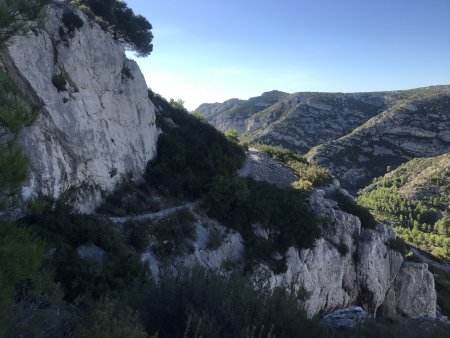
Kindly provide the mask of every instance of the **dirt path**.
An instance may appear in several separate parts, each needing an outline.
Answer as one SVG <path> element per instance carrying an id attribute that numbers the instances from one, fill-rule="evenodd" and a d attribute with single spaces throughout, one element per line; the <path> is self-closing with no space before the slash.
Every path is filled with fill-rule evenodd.
<path id="1" fill-rule="evenodd" d="M 142 221 L 150 220 L 155 221 L 165 218 L 173 213 L 182 209 L 187 208 L 191 210 L 196 206 L 197 206 L 198 202 L 191 202 L 182 205 L 170 208 L 159 210 L 161 211 L 151 213 L 147 213 L 139 215 L 126 216 L 122 217 L 111 217 L 110 219 L 113 223 L 120 224 L 124 223 L 129 220 Z"/>

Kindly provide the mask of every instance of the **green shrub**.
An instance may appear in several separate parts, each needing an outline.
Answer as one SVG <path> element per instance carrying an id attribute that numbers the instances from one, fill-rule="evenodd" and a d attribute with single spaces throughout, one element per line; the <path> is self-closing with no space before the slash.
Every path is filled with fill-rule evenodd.
<path id="1" fill-rule="evenodd" d="M 278 147 L 259 144 L 257 143 L 256 148 L 265 152 L 273 159 L 283 163 L 292 168 L 299 176 L 299 181 L 293 183 L 293 187 L 296 189 L 308 191 L 313 187 L 320 187 L 332 183 L 333 177 L 328 169 L 321 167 L 315 162 L 308 163 L 305 157 L 290 150 L 286 150 Z"/>
<path id="2" fill-rule="evenodd" d="M 46 7 L 50 0 L 30 0 L 26 1 L 8 0 L 0 0 L 0 20 L 1 24 L 0 37 L 0 48 L 4 48 L 7 43 L 16 36 L 24 34 L 41 23 L 45 17 L 46 11 Z"/>
<path id="3" fill-rule="evenodd" d="M 270 332 L 273 337 L 299 337 L 299 333 L 304 337 L 319 337 L 321 330 L 317 321 L 307 319 L 305 313 L 299 303 L 299 293 L 283 288 L 277 288 L 273 290 L 260 286 L 256 289 L 247 278 L 234 274 L 227 278 L 213 272 L 209 272 L 203 269 L 195 267 L 191 270 L 184 270 L 172 272 L 166 270 L 160 274 L 158 283 L 152 283 L 143 290 L 138 290 L 131 299 L 132 308 L 138 310 L 143 324 L 150 335 L 158 333 L 158 337 L 216 337 L 226 338 L 237 337 L 246 337 L 256 326 L 262 337 L 267 337 Z"/>
<path id="4" fill-rule="evenodd" d="M 122 338 L 126 337 L 135 338 L 147 338 L 148 336 L 139 319 L 139 315 L 127 307 L 123 308 L 118 302 L 113 302 L 110 300 L 103 300 L 97 304 L 96 308 L 93 312 L 87 319 L 83 320 L 82 324 L 75 330 L 75 337 L 82 338 Z"/>
<path id="5" fill-rule="evenodd" d="M 196 240 L 197 233 L 194 222 L 195 220 L 194 216 L 188 208 L 183 208 L 173 213 L 168 217 L 157 222 L 151 227 L 151 233 L 158 241 L 158 247 L 155 248 L 158 255 L 162 257 L 165 257 L 171 254 L 179 255 L 193 250 L 192 244 L 190 241 Z"/>
<path id="6" fill-rule="evenodd" d="M 116 190 L 106 198 L 103 204 L 96 210 L 100 213 L 116 216 L 121 216 L 141 214 L 151 212 L 156 212 L 160 210 L 160 203 L 154 199 L 152 191 L 148 189 L 145 185 L 137 185 L 131 182 L 125 182 Z"/>
<path id="7" fill-rule="evenodd" d="M 343 256 L 345 256 L 349 251 L 349 250 L 348 246 L 344 243 L 340 242 L 342 243 L 339 243 L 336 247 L 339 253 Z"/>
<path id="8" fill-rule="evenodd" d="M 142 279 L 148 274 L 136 251 L 126 245 L 114 225 L 105 220 L 97 219 L 92 216 L 79 214 L 61 200 L 47 205 L 40 213 L 31 213 L 21 220 L 21 224 L 28 224 L 42 238 L 46 240 L 56 250 L 51 263 L 54 268 L 56 281 L 60 283 L 63 288 L 66 300 L 70 301 L 83 296 L 95 299 L 99 299 L 106 294 L 114 295 L 123 292 L 131 284 Z M 106 260 L 102 262 L 84 260 L 78 256 L 76 250 L 80 245 L 95 245 L 106 252 Z"/>
<path id="9" fill-rule="evenodd" d="M 82 20 L 75 12 L 71 11 L 67 11 L 63 13 L 62 21 L 64 25 L 65 25 L 69 32 L 73 33 L 76 29 L 80 29 L 83 25 L 84 24 Z"/>
<path id="10" fill-rule="evenodd" d="M 129 219 L 123 226 L 123 230 L 126 241 L 129 245 L 136 249 L 137 253 L 141 253 L 148 248 L 150 241 L 150 226 L 144 222 L 130 221 Z"/>
<path id="11" fill-rule="evenodd" d="M 26 178 L 28 174 L 28 159 L 19 147 L 13 144 L 9 145 L 0 145 L 0 190 L 3 191 L 13 191 L 13 192 L 19 188 L 21 184 Z"/>
<path id="12" fill-rule="evenodd" d="M 241 233 L 248 247 L 254 254 L 250 255 L 254 261 L 262 260 L 270 264 L 275 262 L 270 258 L 275 251 L 283 254 L 290 245 L 300 248 L 309 247 L 320 234 L 317 222 L 305 202 L 306 195 L 300 191 L 292 189 L 282 189 L 265 182 L 258 182 L 251 179 L 234 176 L 218 176 L 213 180 L 203 206 L 208 210 L 208 214 Z M 264 228 L 270 230 L 273 234 L 270 240 L 260 245 L 261 250 L 256 247 L 258 243 L 253 233 L 252 224 L 259 224 Z M 265 244 L 266 248 L 262 249 Z"/>
<path id="13" fill-rule="evenodd" d="M 183 109 L 174 108 L 169 102 L 149 91 L 149 96 L 157 106 L 162 108 L 162 117 L 171 118 L 178 127 L 171 128 L 160 121 L 160 125 L 164 132 L 158 139 L 158 146 L 157 157 L 148 164 L 146 179 L 149 184 L 176 197 L 197 198 L 206 193 L 213 178 L 219 175 L 234 175 L 244 162 L 245 156 L 243 149 L 237 144 L 228 140 L 224 135 L 208 124 L 201 121 Z"/>

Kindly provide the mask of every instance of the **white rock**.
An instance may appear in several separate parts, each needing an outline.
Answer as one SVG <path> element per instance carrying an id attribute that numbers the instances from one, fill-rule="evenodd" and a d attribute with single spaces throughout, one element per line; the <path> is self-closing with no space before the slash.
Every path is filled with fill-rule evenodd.
<path id="1" fill-rule="evenodd" d="M 40 114 L 33 126 L 24 129 L 20 140 L 31 163 L 30 177 L 24 191 L 58 197 L 65 193 L 73 192 L 80 210 L 90 212 L 97 206 L 103 192 L 110 192 L 125 176 L 132 175 L 136 181 L 141 178 L 148 161 L 154 157 L 156 151 L 157 131 L 155 125 L 155 107 L 148 98 L 145 80 L 136 63 L 127 59 L 123 47 L 82 13 L 77 11 L 84 23 L 81 29 L 75 31 L 72 38 L 66 33 L 65 40 L 60 37 L 59 30 L 64 6 L 51 6 L 45 28 L 36 34 L 18 37 L 8 49 L 7 66 L 14 79 L 33 101 L 42 105 Z M 52 81 L 53 75 L 62 74 L 67 79 L 66 91 L 58 91 Z M 124 75 L 123 69 L 128 69 L 131 77 Z"/>

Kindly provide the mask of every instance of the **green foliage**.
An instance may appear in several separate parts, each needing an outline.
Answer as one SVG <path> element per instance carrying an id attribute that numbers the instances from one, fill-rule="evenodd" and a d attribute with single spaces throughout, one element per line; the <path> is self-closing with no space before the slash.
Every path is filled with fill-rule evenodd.
<path id="1" fill-rule="evenodd" d="M 113 225 L 105 220 L 97 219 L 91 216 L 76 213 L 70 207 L 60 201 L 55 204 L 49 203 L 41 212 L 27 215 L 21 223 L 28 224 L 43 238 L 56 249 L 52 259 L 52 265 L 55 270 L 56 281 L 62 284 L 66 299 L 71 301 L 82 296 L 98 299 L 108 293 L 112 295 L 121 293 L 131 284 L 136 281 L 141 280 L 145 277 L 146 273 L 144 266 L 140 262 L 137 252 L 126 245 Z M 92 243 L 106 252 L 106 261 L 100 261 L 84 260 L 78 256 L 76 249 L 82 245 L 91 245 Z"/>
<path id="2" fill-rule="evenodd" d="M 0 191 L 7 192 L 14 192 L 28 175 L 28 160 L 21 150 L 16 144 L 16 139 L 22 128 L 29 125 L 34 121 L 36 114 L 24 99 L 20 95 L 17 89 L 5 71 L 0 71 L 0 128 L 0 137 L 4 138 L 0 146 Z"/>
<path id="3" fill-rule="evenodd" d="M 239 137 L 238 133 L 236 129 L 228 129 L 228 130 L 224 132 L 224 135 L 230 140 L 237 143 L 239 142 Z"/>
<path id="4" fill-rule="evenodd" d="M 287 150 L 282 148 L 268 145 L 261 144 L 257 144 L 253 146 L 257 147 L 256 148 L 265 152 L 273 159 L 288 165 L 291 163 L 296 163 L 307 164 L 307 161 L 305 157 L 291 150 Z"/>
<path id="5" fill-rule="evenodd" d="M 348 246 L 344 243 L 343 244 L 342 242 L 338 244 L 336 248 L 337 248 L 338 252 L 343 256 L 345 256 L 349 251 L 349 250 Z"/>
<path id="6" fill-rule="evenodd" d="M 173 120 L 178 127 L 173 128 L 160 121 L 164 133 L 158 138 L 158 156 L 149 163 L 147 170 L 147 183 L 169 193 L 173 196 L 197 198 L 208 191 L 209 185 L 214 177 L 218 175 L 233 175 L 241 166 L 245 157 L 243 150 L 239 145 L 229 141 L 211 125 L 204 123 L 182 109 L 175 108 L 167 101 L 149 91 L 149 96 L 156 105 L 162 108 L 162 115 Z"/>
<path id="7" fill-rule="evenodd" d="M 154 249 L 160 257 L 164 257 L 175 254 L 176 255 L 182 254 L 193 250 L 192 243 L 191 241 L 195 240 L 197 235 L 194 223 L 195 218 L 188 208 L 183 208 L 173 213 L 168 217 L 157 222 L 151 227 L 151 234 L 157 239 L 159 244 Z"/>
<path id="8" fill-rule="evenodd" d="M 207 247 L 210 250 L 215 250 L 219 248 L 222 245 L 223 241 L 222 235 L 221 231 L 215 228 L 213 228 L 209 230 L 209 239 Z"/>
<path id="9" fill-rule="evenodd" d="M 144 328 L 140 322 L 138 314 L 134 312 L 129 308 L 121 308 L 119 304 L 109 300 L 103 300 L 97 304 L 95 311 L 78 327 L 74 335 L 79 338 L 121 338 L 125 337 L 130 338 L 146 338 L 148 336 Z"/>
<path id="10" fill-rule="evenodd" d="M 132 298 L 132 307 L 138 310 L 141 315 L 142 321 L 149 334 L 158 334 L 158 337 L 219 337 L 223 338 L 232 337 L 248 337 L 254 327 L 261 331 L 261 337 L 267 337 L 270 331 L 272 336 L 281 337 L 298 337 L 300 332 L 303 337 L 318 337 L 321 331 L 317 321 L 308 320 L 299 303 L 300 294 L 294 291 L 283 288 L 277 288 L 271 291 L 263 282 L 255 289 L 247 278 L 234 274 L 227 278 L 213 272 L 208 272 L 203 269 L 194 267 L 193 269 L 173 272 L 165 271 L 159 277 L 159 283 L 152 283 L 144 290 L 139 290 Z"/>
<path id="11" fill-rule="evenodd" d="M 0 260 L 2 263 L 0 265 L 0 302 L 2 305 L 0 311 L 0 334 L 8 321 L 12 319 L 13 311 L 17 306 L 14 299 L 15 289 L 19 282 L 37 273 L 42 266 L 43 262 L 45 248 L 43 244 L 35 238 L 29 229 L 25 228 L 19 228 L 15 223 L 6 223 L 2 222 L 0 225 Z"/>
<path id="12" fill-rule="evenodd" d="M 136 185 L 130 182 L 125 182 L 115 191 L 107 197 L 104 202 L 97 211 L 101 213 L 116 216 L 135 215 L 150 212 L 155 212 L 160 210 L 160 204 L 151 196 L 151 192 L 146 185 Z"/>
<path id="13" fill-rule="evenodd" d="M 305 202 L 305 196 L 303 192 L 292 189 L 282 189 L 265 182 L 258 182 L 251 179 L 234 176 L 218 176 L 213 181 L 205 200 L 205 206 L 209 215 L 216 218 L 225 224 L 239 231 L 246 241 L 247 248 L 256 255 L 247 258 L 251 260 L 263 258 L 262 261 L 270 257 L 271 253 L 278 252 L 283 254 L 289 246 L 304 247 L 309 247 L 320 234 L 316 220 L 309 210 Z M 252 224 L 259 224 L 264 228 L 270 230 L 271 238 L 259 246 L 252 229 Z"/>
<path id="14" fill-rule="evenodd" d="M 439 174 L 439 167 L 431 171 L 425 169 L 446 159 L 446 155 L 439 158 L 434 158 L 434 162 L 430 162 L 426 159 L 420 159 L 409 162 L 397 169 L 388 176 L 374 181 L 369 187 L 364 190 L 358 198 L 358 202 L 371 209 L 377 219 L 396 228 L 398 235 L 407 243 L 448 261 L 450 260 L 450 240 L 449 236 L 450 218 L 446 213 L 438 210 L 444 205 L 446 209 L 447 192 L 450 188 L 446 180 L 440 178 L 445 175 L 446 169 Z M 404 189 L 413 189 L 416 185 L 412 180 L 417 180 L 417 176 L 424 172 L 434 172 L 434 176 L 419 180 L 421 189 L 425 189 L 427 185 L 431 185 L 428 190 L 436 194 L 432 197 L 426 193 L 422 194 L 421 200 L 408 198 L 403 195 Z M 435 179 L 439 182 L 435 188 Z"/>
<path id="15" fill-rule="evenodd" d="M 0 69 L 0 126 L 6 127 L 9 130 L 6 132 L 13 134 L 14 136 L 18 135 L 22 128 L 29 125 L 34 121 L 36 114 L 27 102 L 22 97 L 19 93 L 16 87 L 6 72 Z"/>
<path id="16" fill-rule="evenodd" d="M 71 11 L 67 11 L 63 13 L 62 21 L 63 23 L 66 27 L 71 33 L 75 31 L 76 29 L 80 29 L 83 25 L 84 24 L 82 20 L 75 12 Z"/>
<path id="17" fill-rule="evenodd" d="M 5 191 L 14 192 L 20 185 L 27 176 L 28 172 L 28 160 L 19 147 L 14 144 L 8 145 L 0 145 L 0 191 Z"/>
<path id="18" fill-rule="evenodd" d="M 123 226 L 123 231 L 126 243 L 133 247 L 138 253 L 142 253 L 146 249 L 148 248 L 150 241 L 150 229 L 149 225 L 144 222 L 140 222 L 128 220 Z"/>
<path id="19" fill-rule="evenodd" d="M 124 1 L 116 0 L 81 0 L 74 2 L 78 7 L 83 10 L 87 7 L 95 16 L 101 18 L 102 22 L 106 22 L 105 28 L 112 34 L 114 38 L 121 42 L 127 49 L 135 51 L 138 56 L 143 57 L 149 56 L 153 49 L 152 41 L 153 37 L 151 31 L 152 27 L 146 18 L 140 15 L 135 15 L 133 11 Z"/>
<path id="20" fill-rule="evenodd" d="M 50 0 L 0 0 L 0 48 L 4 48 L 7 43 L 15 36 L 25 34 L 32 28 L 41 23 L 45 16 L 46 12 L 46 7 Z"/>
<path id="21" fill-rule="evenodd" d="M 175 109 L 181 110 L 185 110 L 184 103 L 184 101 L 180 98 L 176 100 L 175 101 L 172 97 L 169 101 L 169 104 Z"/>

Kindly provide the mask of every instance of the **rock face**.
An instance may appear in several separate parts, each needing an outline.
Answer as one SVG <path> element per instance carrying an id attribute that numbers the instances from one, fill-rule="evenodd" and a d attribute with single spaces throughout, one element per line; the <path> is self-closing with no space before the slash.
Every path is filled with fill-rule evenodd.
<path id="1" fill-rule="evenodd" d="M 31 163 L 30 177 L 22 192 L 25 198 L 33 194 L 42 194 L 57 197 L 67 193 L 73 197 L 80 210 L 89 212 L 97 206 L 103 192 L 110 192 L 125 178 L 140 179 L 148 161 L 154 157 L 156 151 L 157 131 L 155 124 L 155 107 L 148 98 L 145 80 L 136 63 L 127 59 L 123 47 L 97 25 L 80 12 L 75 12 L 83 21 L 83 27 L 70 31 L 64 24 L 62 18 L 65 11 L 70 10 L 63 5 L 51 5 L 47 21 L 43 29 L 22 37 L 18 37 L 8 49 L 4 62 L 9 72 L 27 97 L 31 98 L 34 104 L 41 107 L 38 118 L 32 126 L 24 129 L 20 141 Z"/>
<path id="2" fill-rule="evenodd" d="M 272 160 L 268 154 L 262 151 L 260 151 L 254 148 L 250 148 L 248 154 L 247 158 L 242 169 L 239 171 L 239 175 L 250 177 L 257 181 L 265 181 L 273 184 L 281 188 L 285 188 L 289 186 L 298 179 L 297 174 L 290 168 L 277 161 Z"/>
<path id="3" fill-rule="evenodd" d="M 386 296 L 386 299 L 381 309 L 383 315 L 395 319 L 413 317 L 436 317 L 436 294 L 434 286 L 434 278 L 431 272 L 428 271 L 428 265 L 425 263 L 415 263 L 409 262 L 404 264 L 393 285 Z"/>
<path id="4" fill-rule="evenodd" d="M 361 306 L 373 316 L 381 315 L 393 319 L 424 316 L 436 318 L 436 295 L 433 276 L 428 270 L 426 264 L 414 264 L 404 261 L 402 254 L 391 248 L 389 244 L 396 236 L 395 231 L 381 224 L 374 229 L 363 228 L 358 217 L 340 210 L 338 204 L 333 198 L 337 193 L 349 195 L 346 191 L 340 188 L 339 182 L 335 181 L 326 188 L 314 190 L 309 198 L 310 208 L 317 217 L 324 220 L 322 227 L 322 237 L 315 242 L 312 248 L 299 250 L 291 247 L 286 254 L 287 271 L 276 275 L 265 266 L 260 266 L 261 271 L 269 272 L 271 287 L 294 284 L 299 288 L 303 288 L 307 295 L 305 306 L 308 316 L 323 315 L 356 304 Z M 271 178 L 269 170 L 263 178 L 271 183 L 276 179 L 277 175 Z M 259 171 L 254 172 L 247 170 L 248 175 L 257 175 Z"/>
<path id="5" fill-rule="evenodd" d="M 317 314 L 326 314 L 338 309 L 358 304 L 375 317 L 379 314 L 392 319 L 423 316 L 436 317 L 436 296 L 433 276 L 428 270 L 426 264 L 414 264 L 405 262 L 401 254 L 389 247 L 389 241 L 395 238 L 395 231 L 381 224 L 375 229 L 361 228 L 361 223 L 357 217 L 339 210 L 336 202 L 329 198 L 339 187 L 332 185 L 326 189 L 314 191 L 310 198 L 310 206 L 317 216 L 328 219 L 322 230 L 322 238 L 318 239 L 311 249 L 296 250 L 292 247 L 287 254 L 287 272 L 278 275 L 272 274 L 271 280 L 272 286 L 281 285 L 289 285 L 293 282 L 307 292 L 308 296 L 305 302 L 306 313 L 311 317 Z"/>

